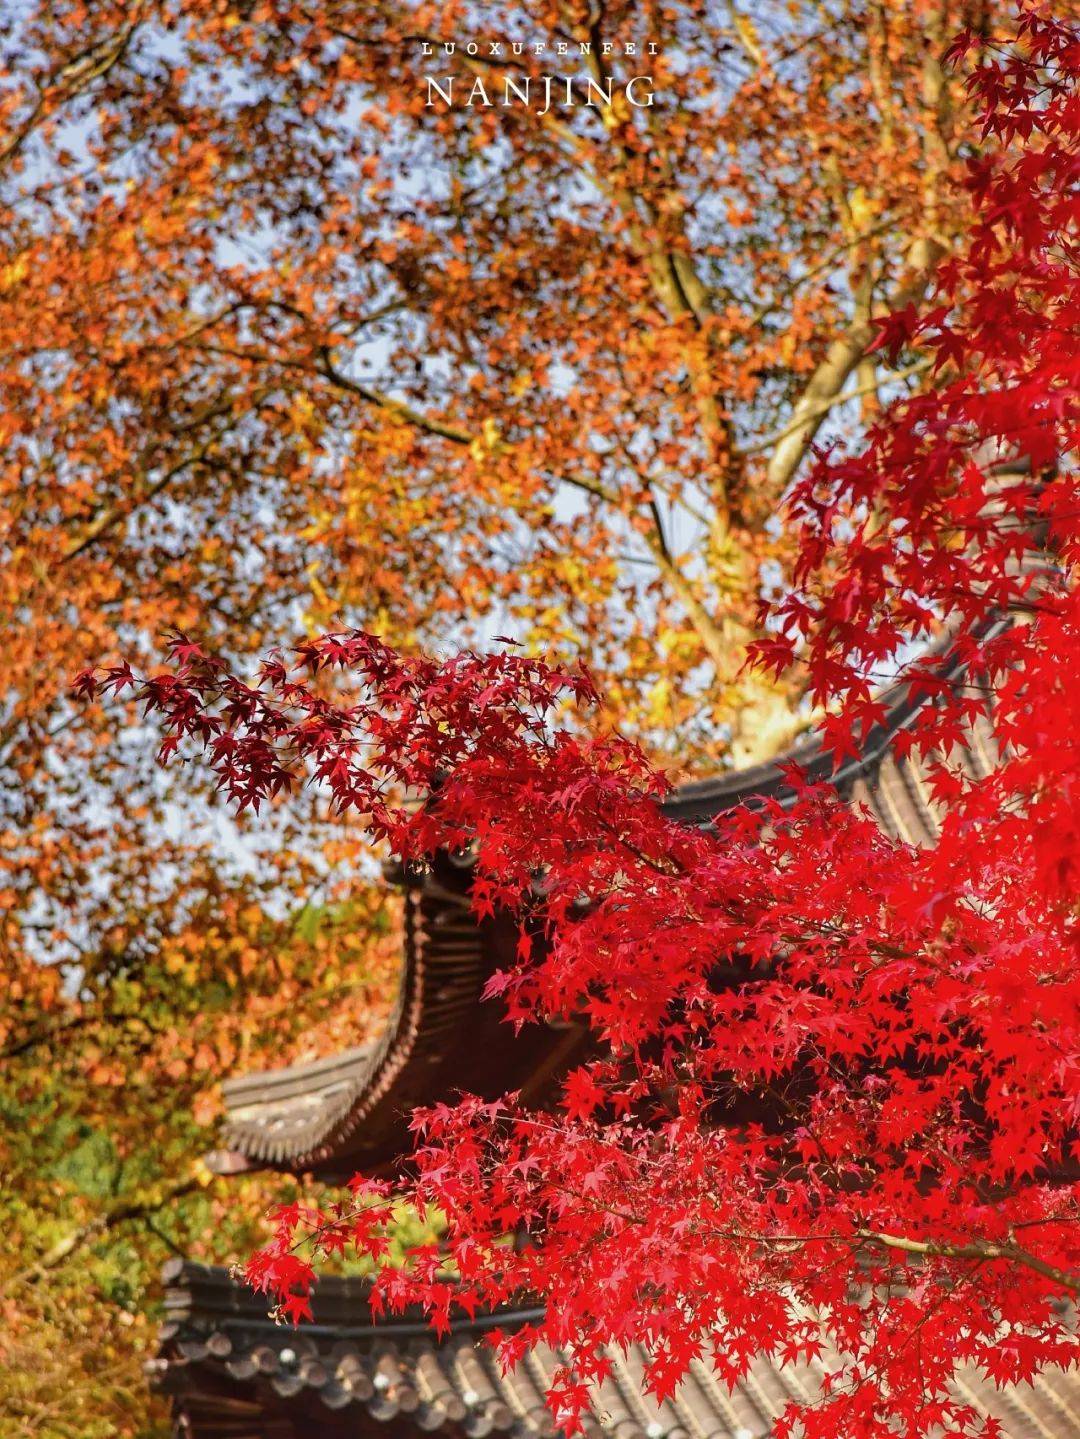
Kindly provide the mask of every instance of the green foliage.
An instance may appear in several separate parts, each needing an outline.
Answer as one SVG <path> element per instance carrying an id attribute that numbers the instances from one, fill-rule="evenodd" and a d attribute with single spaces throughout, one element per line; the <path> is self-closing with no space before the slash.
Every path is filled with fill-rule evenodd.
<path id="1" fill-rule="evenodd" d="M 40 1013 L 27 1021 L 10 992 L 0 1006 L 0 1033 L 7 1034 L 0 1116 L 0 1436 L 18 1439 L 162 1439 L 168 1431 L 164 1403 L 151 1393 L 143 1365 L 156 1349 L 161 1265 L 175 1254 L 226 1264 L 245 1258 L 266 1235 L 261 1216 L 274 1203 L 321 1192 L 275 1174 L 223 1181 L 212 1176 L 200 1157 L 214 1147 L 221 1078 L 240 1069 L 289 1061 L 299 1045 L 330 1050 L 367 1035 L 392 997 L 400 942 L 396 901 L 366 888 L 277 920 L 235 894 L 219 894 L 213 904 L 189 906 L 187 918 L 145 954 L 130 948 L 107 965 L 92 955 L 79 992 L 62 996 L 43 1023 Z M 403 1226 L 403 1243 L 421 1232 L 416 1222 Z"/>

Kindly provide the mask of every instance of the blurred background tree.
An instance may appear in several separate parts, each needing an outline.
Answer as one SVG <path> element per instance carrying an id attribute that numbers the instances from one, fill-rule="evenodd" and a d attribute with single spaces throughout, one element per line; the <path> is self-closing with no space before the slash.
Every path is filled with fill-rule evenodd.
<path id="1" fill-rule="evenodd" d="M 5 1433 L 93 1439 L 105 1435 L 165 1432 L 163 1411 L 151 1402 L 142 1365 L 155 1346 L 154 1287 L 163 1260 L 180 1253 L 220 1260 L 243 1257 L 259 1234 L 266 1207 L 301 1191 L 279 1175 L 215 1178 L 203 1162 L 220 1108 L 219 1079 L 231 1072 L 334 1052 L 375 1034 L 392 996 L 400 947 L 398 903 L 367 888 L 351 900 L 273 920 L 249 893 L 208 880 L 199 905 L 180 920 L 157 908 L 149 943 L 143 949 L 133 927 L 149 917 L 131 912 L 132 930 L 113 929 L 108 954 L 84 955 L 85 967 L 64 993 L 56 990 L 57 966 L 27 963 L 22 993 L 7 993 L 0 1007 L 0 1171 L 5 1176 L 0 1199 L 0 1430 Z"/>

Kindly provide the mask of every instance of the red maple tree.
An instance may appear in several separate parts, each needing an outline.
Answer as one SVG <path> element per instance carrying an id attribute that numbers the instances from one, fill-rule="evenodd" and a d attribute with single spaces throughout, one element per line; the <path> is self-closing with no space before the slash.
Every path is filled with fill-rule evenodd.
<path id="1" fill-rule="evenodd" d="M 250 684 L 181 637 L 170 672 L 139 679 L 124 664 L 79 678 L 82 691 L 129 689 L 165 722 L 164 758 L 179 746 L 204 748 L 226 794 L 244 809 L 308 782 L 360 815 L 403 861 L 420 866 L 439 849 L 473 850 L 477 913 L 505 907 L 522 917 L 517 967 L 491 984 L 516 1023 L 567 1013 L 588 1018 L 600 1054 L 569 1076 L 554 1114 L 467 1099 L 418 1114 L 409 1197 L 445 1215 L 446 1239 L 375 1281 L 375 1305 L 422 1304 L 443 1325 L 451 1306 L 492 1307 L 526 1291 L 542 1300 L 545 1318 L 501 1341 L 508 1361 L 540 1337 L 570 1355 L 552 1394 L 561 1422 L 572 1428 L 611 1343 L 645 1342 L 654 1356 L 648 1382 L 662 1397 L 701 1354 L 732 1382 L 762 1353 L 784 1362 L 825 1355 L 831 1371 L 821 1403 L 786 1414 L 778 1435 L 974 1434 L 982 1422 L 949 1384 L 960 1364 L 974 1364 L 1003 1384 L 1079 1357 L 1071 1303 L 1080 1289 L 1080 995 L 1076 896 L 1080 783 L 1080 598 L 1073 572 L 1080 508 L 1073 454 L 1080 439 L 1080 308 L 1077 303 L 1080 151 L 1080 29 L 1025 5 L 1013 36 L 983 48 L 969 83 L 982 103 L 984 144 L 968 168 L 974 220 L 966 250 L 946 262 L 928 310 L 897 313 L 881 326 L 881 346 L 933 356 L 939 385 L 886 411 L 858 453 L 823 455 L 790 497 L 802 541 L 797 584 L 778 607 L 755 660 L 769 668 L 807 665 L 835 755 L 856 751 L 885 713 L 875 684 L 898 665 L 920 706 L 894 743 L 922 754 L 947 813 L 937 845 L 921 850 L 884 836 L 868 817 L 791 771 L 792 803 L 735 809 L 706 831 L 680 826 L 659 808 L 666 784 L 633 743 L 560 721 L 596 700 L 590 681 L 511 654 L 407 659 L 365 633 L 333 634 L 267 660 Z M 295 1318 L 305 1314 L 317 1255 L 353 1246 L 378 1253 L 391 1217 L 391 1190 L 359 1178 L 335 1211 L 281 1210 L 275 1240 L 248 1264 L 249 1278 Z M 1000 763 L 979 779 L 949 759 L 972 725 L 991 726 Z M 932 658 L 907 658 L 931 634 Z"/>

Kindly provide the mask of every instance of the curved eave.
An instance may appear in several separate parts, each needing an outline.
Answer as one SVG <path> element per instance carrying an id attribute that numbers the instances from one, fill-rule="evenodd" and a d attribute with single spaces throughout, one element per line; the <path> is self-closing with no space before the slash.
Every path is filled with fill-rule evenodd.
<path id="1" fill-rule="evenodd" d="M 407 1140 L 407 1120 L 413 1109 L 465 1090 L 491 1097 L 519 1088 L 528 1099 L 540 1099 L 553 1074 L 584 1051 L 583 1029 L 534 1026 L 518 1037 L 502 1020 L 500 1006 L 481 1002 L 485 983 L 513 951 L 517 932 L 504 916 L 477 923 L 468 906 L 469 871 L 442 858 L 434 870 L 406 887 L 402 973 L 395 1007 L 380 1039 L 332 1058 L 239 1078 L 225 1084 L 224 1148 L 211 1157 L 214 1168 L 224 1173 L 258 1165 L 346 1178 L 357 1168 L 377 1169 L 392 1161 Z"/>

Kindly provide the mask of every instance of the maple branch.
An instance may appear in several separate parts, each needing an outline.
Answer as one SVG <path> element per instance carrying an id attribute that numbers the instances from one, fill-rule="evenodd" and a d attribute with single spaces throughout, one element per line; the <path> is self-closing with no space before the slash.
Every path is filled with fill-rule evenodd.
<path id="1" fill-rule="evenodd" d="M 141 21 L 144 4 L 135 5 L 136 16 L 114 37 L 109 37 L 90 44 L 64 62 L 55 73 L 51 85 L 56 93 L 50 95 L 48 87 L 40 91 L 38 99 L 28 115 L 5 145 L 0 146 L 0 170 L 17 157 L 40 122 L 55 111 L 58 106 L 75 98 L 95 81 L 108 75 L 126 52 Z"/>
<path id="2" fill-rule="evenodd" d="M 820 261 L 796 276 L 789 277 L 769 300 L 761 302 L 750 318 L 750 326 L 757 327 L 805 285 L 834 268 L 841 257 L 881 234 L 895 230 L 900 222 L 909 212 L 907 208 L 896 208 L 877 224 L 846 236 L 829 250 Z"/>
<path id="3" fill-rule="evenodd" d="M 738 646 L 715 620 L 699 597 L 692 582 L 674 561 L 661 534 L 652 529 L 643 537 L 657 567 L 667 580 L 696 632 L 719 677 L 730 672 L 733 660 L 737 658 Z"/>
<path id="4" fill-rule="evenodd" d="M 734 34 L 741 48 L 756 70 L 763 71 L 769 69 L 769 60 L 761 44 L 752 21 L 740 12 L 734 0 L 729 0 L 727 8 L 732 20 Z"/>
<path id="5" fill-rule="evenodd" d="M 864 357 L 875 336 L 875 328 L 869 320 L 854 323 L 832 341 L 793 409 L 791 422 L 770 459 L 766 476 L 766 495 L 775 500 L 784 492 L 810 447 L 828 410 L 828 402 L 834 400 Z M 924 236 L 915 242 L 909 253 L 910 277 L 897 288 L 889 303 L 890 310 L 901 310 L 923 299 L 939 260 L 947 253 L 943 244 L 932 236 Z"/>
<path id="6" fill-rule="evenodd" d="M 1028 1268 L 1074 1293 L 1080 1294 L 1080 1277 L 1042 1260 L 1011 1241 L 1004 1244 L 980 1241 L 963 1244 L 922 1241 L 871 1230 L 859 1230 L 855 1232 L 860 1240 L 888 1249 L 929 1257 L 971 1259 L 982 1262 L 1003 1261 L 1015 1263 Z"/>
<path id="7" fill-rule="evenodd" d="M 75 559 L 91 547 L 121 520 L 128 518 L 135 509 L 158 496 L 179 476 L 204 457 L 214 440 L 208 439 L 205 443 L 167 469 L 161 477 L 146 489 L 135 496 L 128 502 L 123 502 L 107 507 L 91 522 L 86 526 L 80 535 L 71 541 L 62 554 L 62 562 L 67 563 Z"/>
<path id="8" fill-rule="evenodd" d="M 460 445 L 470 446 L 476 442 L 477 437 L 464 428 L 439 419 L 416 409 L 405 402 L 351 379 L 335 366 L 328 352 L 324 349 L 322 353 L 321 373 L 335 386 L 384 410 L 398 419 L 432 435 L 449 440 Z"/>
<path id="9" fill-rule="evenodd" d="M 191 467 L 207 459 L 210 449 L 247 413 L 256 408 L 271 392 L 268 387 L 255 392 L 248 406 L 240 411 L 235 410 L 232 396 L 212 402 L 199 411 L 183 428 L 184 433 L 216 419 L 225 419 L 226 423 L 214 430 L 195 448 L 173 464 L 153 482 L 126 499 L 105 507 L 85 526 L 80 534 L 71 540 L 61 555 L 61 563 L 68 563 L 92 546 L 120 521 L 129 517 L 134 511 L 155 498 Z M 142 476 L 145 481 L 145 461 Z"/>
<path id="10" fill-rule="evenodd" d="M 461 426 L 440 420 L 386 394 L 353 380 L 336 368 L 328 356 L 324 358 L 322 372 L 333 384 L 356 396 L 393 414 L 402 421 L 413 425 L 425 433 L 448 440 L 458 445 L 470 447 L 480 442 L 480 437 Z M 552 477 L 556 483 L 562 483 L 595 497 L 614 507 L 619 505 L 618 495 L 598 481 L 585 476 L 570 474 L 562 474 Z"/>
<path id="11" fill-rule="evenodd" d="M 818 413 L 822 418 L 833 409 L 865 395 L 878 388 L 880 380 L 876 377 L 821 402 Z M 771 448 L 798 430 L 802 422 L 797 421 L 770 435 L 741 448 L 736 452 L 741 456 L 748 456 Z M 886 381 L 897 382 L 923 373 L 930 368 L 933 362 L 932 357 L 926 357 L 899 370 L 887 373 L 880 378 Z"/>
<path id="12" fill-rule="evenodd" d="M 50 1026 L 44 1026 L 21 1036 L 0 1050 L 0 1059 L 5 1062 L 22 1056 L 40 1045 L 47 1044 L 78 1029 L 87 1027 L 97 1019 L 96 1015 L 85 1012 L 69 1016 Z"/>

